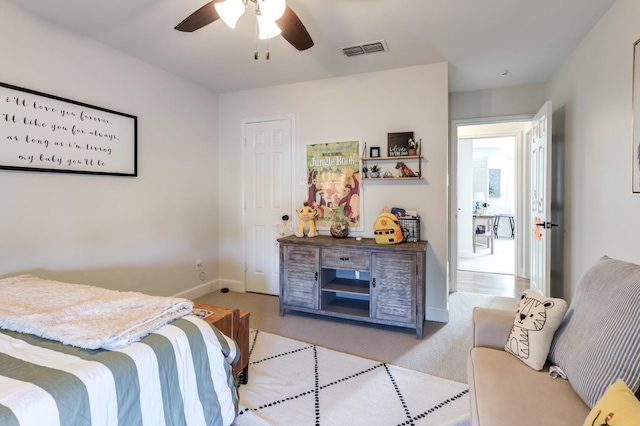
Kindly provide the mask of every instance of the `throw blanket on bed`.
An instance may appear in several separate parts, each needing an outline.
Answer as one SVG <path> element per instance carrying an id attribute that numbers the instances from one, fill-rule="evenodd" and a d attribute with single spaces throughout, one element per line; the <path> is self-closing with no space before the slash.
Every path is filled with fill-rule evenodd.
<path id="1" fill-rule="evenodd" d="M 86 285 L 72 284 L 42 279 L 29 274 L 0 280 L 0 328 L 35 335 L 86 349 L 116 349 L 125 347 L 170 322 L 191 313 L 193 304 L 190 300 L 178 298 L 151 296 L 135 292 L 122 292 Z"/>

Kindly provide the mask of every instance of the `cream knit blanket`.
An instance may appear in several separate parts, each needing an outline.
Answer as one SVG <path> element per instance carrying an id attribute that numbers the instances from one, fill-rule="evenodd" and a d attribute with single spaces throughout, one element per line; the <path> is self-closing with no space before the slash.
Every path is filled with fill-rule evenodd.
<path id="1" fill-rule="evenodd" d="M 0 280 L 0 328 L 39 336 L 66 344 L 88 349 L 117 349 L 127 346 L 171 321 L 191 313 L 193 303 L 187 299 L 151 296 L 135 292 L 122 292 L 86 285 L 72 284 L 42 279 L 32 275 L 22 275 Z"/>

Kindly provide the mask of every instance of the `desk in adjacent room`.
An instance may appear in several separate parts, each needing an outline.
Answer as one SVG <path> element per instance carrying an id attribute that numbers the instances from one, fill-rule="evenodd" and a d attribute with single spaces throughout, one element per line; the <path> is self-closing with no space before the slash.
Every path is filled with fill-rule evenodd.
<path id="1" fill-rule="evenodd" d="M 473 215 L 473 225 L 472 229 L 473 237 L 472 242 L 473 248 L 473 252 L 476 253 L 476 238 L 486 238 L 486 246 L 483 246 L 483 248 L 490 248 L 492 254 L 494 254 L 494 227 L 495 215 L 488 215 L 484 214 L 482 215 Z M 483 232 L 478 232 L 480 226 L 484 226 Z M 483 225 L 482 222 L 487 222 Z"/>
<path id="2" fill-rule="evenodd" d="M 509 220 L 509 223 L 511 231 L 511 239 L 515 239 L 515 224 L 514 215 L 510 214 L 495 214 L 495 219 L 493 227 L 495 238 L 499 238 L 499 232 L 498 234 L 500 220 L 501 218 L 505 218 Z"/>

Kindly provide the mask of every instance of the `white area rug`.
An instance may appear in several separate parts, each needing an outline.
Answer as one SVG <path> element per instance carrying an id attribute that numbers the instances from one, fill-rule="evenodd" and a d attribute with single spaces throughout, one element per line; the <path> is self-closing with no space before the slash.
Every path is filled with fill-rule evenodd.
<path id="1" fill-rule="evenodd" d="M 250 338 L 252 343 L 248 385 L 240 385 L 240 412 L 235 425 L 412 425 L 468 425 L 470 413 L 467 385 L 399 367 L 331 350 L 318 346 L 252 329 Z"/>

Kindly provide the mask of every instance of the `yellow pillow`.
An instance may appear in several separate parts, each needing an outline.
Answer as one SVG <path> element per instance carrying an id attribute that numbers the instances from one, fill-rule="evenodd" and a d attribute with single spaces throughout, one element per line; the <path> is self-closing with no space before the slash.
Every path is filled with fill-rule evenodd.
<path id="1" fill-rule="evenodd" d="M 584 426 L 600 426 L 604 425 L 613 426 L 636 426 L 640 425 L 640 402 L 622 379 L 618 379 L 615 383 L 609 386 L 604 394 L 592 409 L 583 425 Z"/>

